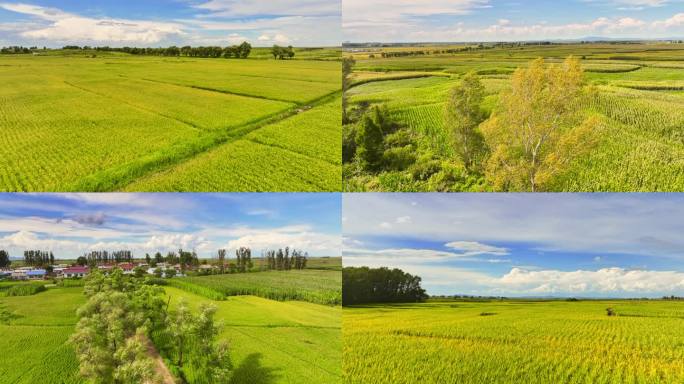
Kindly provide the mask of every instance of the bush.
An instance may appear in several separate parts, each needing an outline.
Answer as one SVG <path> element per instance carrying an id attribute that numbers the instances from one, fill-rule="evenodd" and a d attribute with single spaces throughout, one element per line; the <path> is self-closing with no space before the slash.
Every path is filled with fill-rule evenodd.
<path id="1" fill-rule="evenodd" d="M 416 162 L 415 149 L 409 145 L 404 147 L 391 148 L 385 151 L 383 155 L 383 162 L 386 170 L 404 170 L 406 169 Z"/>

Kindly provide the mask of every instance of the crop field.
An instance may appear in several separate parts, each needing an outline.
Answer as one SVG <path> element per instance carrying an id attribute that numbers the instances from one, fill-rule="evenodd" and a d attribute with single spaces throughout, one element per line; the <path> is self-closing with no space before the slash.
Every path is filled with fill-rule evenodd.
<path id="1" fill-rule="evenodd" d="M 327 305 L 341 305 L 341 272 L 333 270 L 307 270 L 273 271 L 203 276 L 172 279 L 167 282 L 172 286 L 216 300 L 222 300 L 229 296 L 252 295 L 274 300 L 295 300 Z"/>
<path id="2" fill-rule="evenodd" d="M 52 384 L 60 384 L 83 383 L 78 374 L 78 361 L 73 351 L 67 342 L 77 322 L 76 309 L 84 303 L 85 299 L 80 288 L 51 288 L 46 291 L 30 296 L 0 297 L 0 350 L 3 351 L 0 361 L 0 383 L 4 384 L 35 383 L 39 377 L 41 383 Z"/>
<path id="3" fill-rule="evenodd" d="M 0 144 L 5 148 L 0 164 L 0 191 L 115 191 L 129 189 L 152 191 L 339 191 L 341 187 L 340 152 L 340 63 L 327 55 L 333 50 L 311 51 L 310 60 L 240 60 L 127 56 L 122 54 L 99 54 L 95 57 L 60 55 L 30 57 L 21 55 L 0 56 L 0 73 L 5 85 L 0 91 Z"/>
<path id="4" fill-rule="evenodd" d="M 395 305 L 375 305 L 345 308 L 343 312 L 343 369 L 346 383 L 598 383 L 684 383 L 684 302 L 644 301 L 517 301 L 497 302 L 435 302 Z M 607 308 L 612 308 L 617 316 L 607 316 Z"/>
<path id="5" fill-rule="evenodd" d="M 447 47 L 414 47 L 413 51 L 423 49 L 426 54 L 403 57 L 379 57 L 384 50 L 356 50 L 347 54 L 355 57 L 356 63 L 351 78 L 352 86 L 348 93 L 350 109 L 366 105 L 386 105 L 393 120 L 413 133 L 418 146 L 417 152 L 423 156 L 448 160 L 454 158 L 453 142 L 444 127 L 444 108 L 450 89 L 459 84 L 464 73 L 473 71 L 477 73 L 485 89 L 485 99 L 480 108 L 489 115 L 499 101 L 499 94 L 510 87 L 510 77 L 516 68 L 523 67 L 536 58 L 544 57 L 548 63 L 557 63 L 571 55 L 581 58 L 586 82 L 594 91 L 581 107 L 583 114 L 597 116 L 600 120 L 601 135 L 596 147 L 573 160 L 569 166 L 549 183 L 548 190 L 575 192 L 611 191 L 619 192 L 640 191 L 684 191 L 684 44 L 592 44 L 576 45 L 560 45 L 486 49 L 450 54 L 440 53 Z M 374 182 L 360 176 L 348 177 L 345 169 L 345 189 L 352 191 L 362 190 L 381 191 L 403 190 L 397 179 L 405 180 L 409 172 L 388 172 L 377 176 Z M 420 187 L 410 186 L 408 190 L 423 191 Z"/>
<path id="6" fill-rule="evenodd" d="M 223 322 L 224 326 L 220 338 L 230 342 L 231 356 L 234 369 L 230 384 L 267 383 L 338 383 L 342 382 L 341 358 L 342 347 L 341 332 L 341 308 L 337 306 L 328 306 L 296 301 L 280 302 L 253 296 L 240 296 L 230 297 L 223 301 L 213 301 L 204 297 L 171 287 L 165 287 L 167 294 L 172 298 L 171 303 L 172 309 L 182 297 L 187 301 L 191 308 L 196 308 L 202 303 L 214 303 L 217 307 L 216 319 Z M 186 376 L 191 380 L 192 372 L 185 372 Z"/>

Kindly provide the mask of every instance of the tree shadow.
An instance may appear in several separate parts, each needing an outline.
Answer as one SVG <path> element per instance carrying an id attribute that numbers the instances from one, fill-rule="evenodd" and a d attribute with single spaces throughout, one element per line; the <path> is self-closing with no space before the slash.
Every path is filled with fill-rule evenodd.
<path id="1" fill-rule="evenodd" d="M 260 361 L 263 356 L 261 353 L 252 353 L 245 358 L 238 367 L 234 370 L 231 378 L 228 384 L 269 384 L 274 383 L 277 377 L 275 373 L 278 369 L 263 367 Z"/>

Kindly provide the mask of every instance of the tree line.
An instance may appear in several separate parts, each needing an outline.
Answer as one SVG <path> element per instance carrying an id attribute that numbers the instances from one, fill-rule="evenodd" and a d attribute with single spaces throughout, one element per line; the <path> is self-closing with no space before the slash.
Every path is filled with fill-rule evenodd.
<path id="1" fill-rule="evenodd" d="M 183 380 L 183 368 L 191 365 L 197 378 L 207 382 L 226 382 L 232 369 L 227 344 L 217 340 L 220 327 L 214 320 L 215 306 L 200 305 L 199 313 L 190 312 L 186 304 L 181 303 L 174 309 L 170 309 L 161 287 L 150 285 L 149 280 L 124 275 L 121 269 L 117 268 L 107 276 L 98 271 L 90 273 L 86 279 L 84 289 L 88 301 L 77 311 L 79 319 L 76 329 L 70 340 L 79 361 L 81 376 L 89 381 L 106 384 L 156 382 L 160 381 L 154 361 L 148 351 L 151 346 L 156 346 L 164 357 L 175 366 L 172 371 L 179 372 Z"/>
<path id="2" fill-rule="evenodd" d="M 29 266 L 36 267 L 42 267 L 54 264 L 54 257 L 53 253 L 49 251 L 33 250 L 26 250 L 23 255 L 24 257 L 24 264 Z"/>
<path id="3" fill-rule="evenodd" d="M 269 270 L 293 270 L 291 269 L 301 270 L 306 268 L 308 254 L 307 253 L 286 247 L 285 249 L 271 250 L 266 252 L 265 256 Z"/>
<path id="4" fill-rule="evenodd" d="M 342 273 L 342 285 L 343 305 L 350 305 L 372 303 L 385 303 L 418 302 L 423 301 L 429 297 L 421 287 L 421 280 L 420 276 L 414 276 L 399 269 L 359 267 L 345 267 Z"/>
<path id="5" fill-rule="evenodd" d="M 105 46 L 101 47 L 92 47 L 86 46 L 82 47 L 76 46 L 66 46 L 62 49 L 79 50 L 92 50 L 106 52 L 121 52 L 133 55 L 168 56 L 175 57 L 183 56 L 188 57 L 217 58 L 235 58 L 244 59 L 248 58 L 252 50 L 251 44 L 245 41 L 239 45 L 235 45 L 223 47 L 219 46 L 197 46 L 199 47 L 185 46 L 179 47 L 175 46 L 154 48 L 123 47 L 119 48 Z"/>

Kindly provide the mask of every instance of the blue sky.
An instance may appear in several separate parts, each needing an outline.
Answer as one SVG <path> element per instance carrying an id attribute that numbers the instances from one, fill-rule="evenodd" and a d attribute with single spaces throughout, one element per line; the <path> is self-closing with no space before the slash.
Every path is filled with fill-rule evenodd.
<path id="1" fill-rule="evenodd" d="M 341 198 L 339 194 L 147 194 L 0 194 L 0 248 L 9 251 L 11 256 L 20 257 L 25 249 L 52 250 L 58 258 L 72 258 L 90 250 L 132 250 L 136 256 L 142 256 L 147 252 L 165 252 L 181 248 L 196 250 L 201 257 L 212 257 L 220 247 L 230 251 L 242 246 L 250 247 L 257 255 L 263 250 L 289 246 L 306 251 L 313 256 L 340 256 L 340 226 Z"/>
<path id="2" fill-rule="evenodd" d="M 18 44 L 57 47 L 69 44 L 85 45 L 134 46 L 205 45 L 217 45 L 224 46 L 248 41 L 255 46 L 269 46 L 273 44 L 303 46 L 338 46 L 341 42 L 341 2 L 334 0 L 281 0 L 275 1 L 253 0 L 155 0 L 133 1 L 127 0 L 113 1 L 98 0 L 82 1 L 29 0 L 23 1 L 0 0 L 0 45 Z"/>
<path id="3" fill-rule="evenodd" d="M 429 293 L 522 296 L 643 297 L 684 293 L 684 196 L 674 194 L 347 194 L 343 198 L 343 257 L 346 266 L 396 267 L 421 276 Z"/>
<path id="4" fill-rule="evenodd" d="M 622 38 L 684 37 L 684 2 L 679 0 L 458 0 L 343 0 L 343 33 L 345 41 L 358 42 L 396 42 L 503 41 L 581 38 L 591 36 Z"/>

